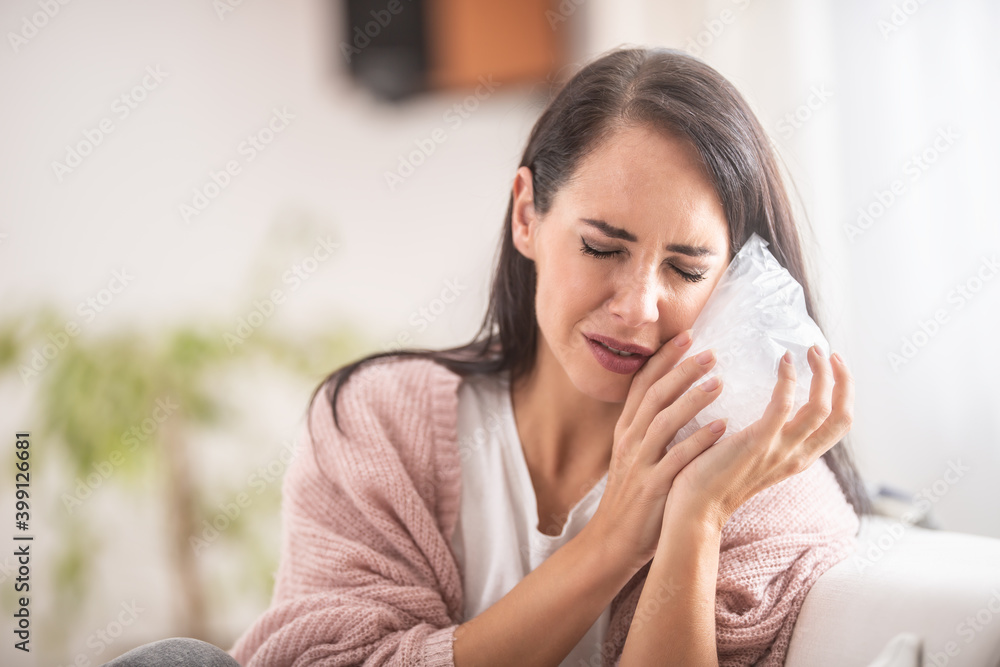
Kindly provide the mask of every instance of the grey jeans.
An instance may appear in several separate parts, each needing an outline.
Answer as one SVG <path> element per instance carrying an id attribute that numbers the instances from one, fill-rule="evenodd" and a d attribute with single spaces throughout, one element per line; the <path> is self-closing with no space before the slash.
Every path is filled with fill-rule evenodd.
<path id="1" fill-rule="evenodd" d="M 179 637 L 165 639 L 140 646 L 106 663 L 105 667 L 240 667 L 239 663 L 221 648 L 197 639 Z"/>

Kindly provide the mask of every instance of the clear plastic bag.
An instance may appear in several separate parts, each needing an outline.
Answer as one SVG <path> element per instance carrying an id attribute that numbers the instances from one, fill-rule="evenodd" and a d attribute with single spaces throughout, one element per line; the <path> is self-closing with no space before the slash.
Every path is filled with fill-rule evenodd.
<path id="1" fill-rule="evenodd" d="M 809 347 L 816 344 L 829 356 L 829 343 L 806 311 L 803 289 L 767 249 L 768 242 L 754 232 L 730 263 L 692 327 L 693 342 L 689 351 L 680 361 L 710 348 L 716 353 L 717 363 L 697 384 L 719 374 L 724 381 L 721 394 L 681 429 L 668 447 L 687 438 L 697 430 L 719 418 L 729 417 L 725 437 L 737 433 L 762 417 L 777 380 L 778 365 L 786 349 L 791 351 L 796 373 L 795 412 L 807 402 L 812 374 L 806 355 Z"/>

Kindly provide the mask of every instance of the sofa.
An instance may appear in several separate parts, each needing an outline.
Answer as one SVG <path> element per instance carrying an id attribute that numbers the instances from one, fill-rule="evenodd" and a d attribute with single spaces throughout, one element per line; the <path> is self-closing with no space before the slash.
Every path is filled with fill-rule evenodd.
<path id="1" fill-rule="evenodd" d="M 792 667 L 1000 667 L 1000 539 L 932 529 L 878 514 L 863 516 L 856 552 L 821 575 L 807 594 L 794 628 L 784 665 Z"/>

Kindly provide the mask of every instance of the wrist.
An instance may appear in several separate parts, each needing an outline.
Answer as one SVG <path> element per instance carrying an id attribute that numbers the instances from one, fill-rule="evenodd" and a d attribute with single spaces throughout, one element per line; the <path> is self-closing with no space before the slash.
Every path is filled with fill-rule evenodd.
<path id="1" fill-rule="evenodd" d="M 611 571 L 616 579 L 620 580 L 622 586 L 629 581 L 634 574 L 643 567 L 648 560 L 638 564 L 638 554 L 627 552 L 626 543 L 618 539 L 600 523 L 591 519 L 584 527 L 577 536 L 586 546 L 587 552 L 595 555 L 601 567 Z"/>
<path id="2" fill-rule="evenodd" d="M 668 495 L 664 516 L 663 529 L 660 536 L 678 529 L 710 535 L 714 533 L 721 534 L 722 529 L 728 521 L 730 514 L 722 509 L 718 503 L 694 499 L 674 498 Z"/>

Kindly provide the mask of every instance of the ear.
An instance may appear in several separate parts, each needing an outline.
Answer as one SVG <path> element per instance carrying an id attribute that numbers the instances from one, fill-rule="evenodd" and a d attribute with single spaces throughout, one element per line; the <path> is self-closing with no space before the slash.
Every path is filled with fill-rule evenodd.
<path id="1" fill-rule="evenodd" d="M 535 259 L 534 247 L 536 230 L 538 221 L 533 202 L 533 192 L 532 173 L 529 167 L 521 166 L 516 173 L 513 185 L 512 196 L 512 240 L 515 247 L 522 255 L 531 260 Z"/>

